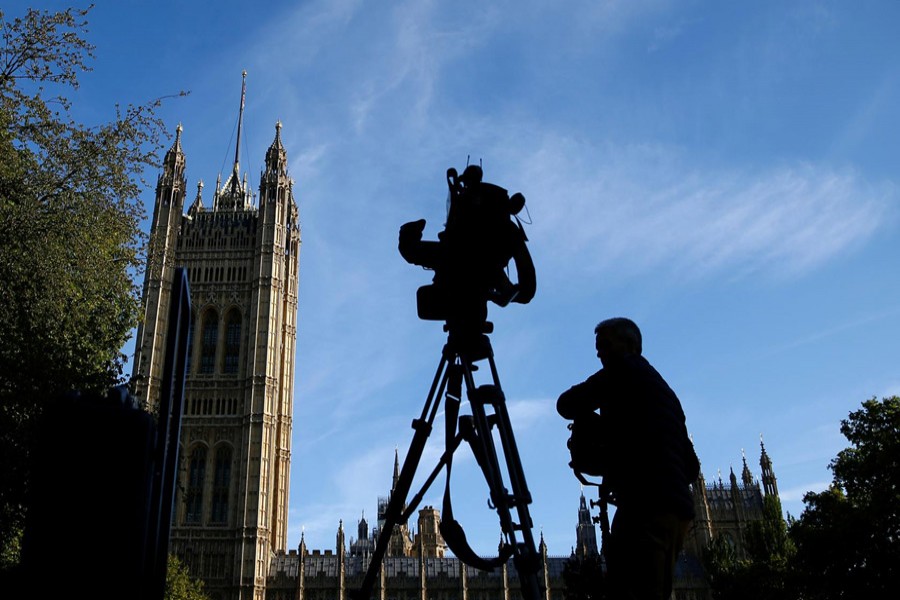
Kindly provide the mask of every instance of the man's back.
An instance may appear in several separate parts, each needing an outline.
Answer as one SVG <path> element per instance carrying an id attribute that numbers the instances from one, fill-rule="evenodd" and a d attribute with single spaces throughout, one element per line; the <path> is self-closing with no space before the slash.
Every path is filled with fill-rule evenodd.
<path id="1" fill-rule="evenodd" d="M 693 507 L 689 487 L 699 472 L 699 466 L 686 431 L 684 414 L 678 398 L 658 372 L 642 356 L 633 354 L 610 361 L 598 372 L 561 395 L 557 405 L 558 412 L 565 418 L 573 419 L 583 412 L 599 409 L 603 426 L 604 444 L 610 453 L 610 471 L 603 480 L 615 494 L 619 503 L 651 510 L 667 510 L 688 518 L 693 518 Z"/>

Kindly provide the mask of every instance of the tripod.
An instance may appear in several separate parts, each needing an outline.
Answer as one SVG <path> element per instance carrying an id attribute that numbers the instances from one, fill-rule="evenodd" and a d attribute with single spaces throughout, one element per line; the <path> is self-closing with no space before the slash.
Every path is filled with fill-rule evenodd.
<path id="1" fill-rule="evenodd" d="M 493 326 L 486 322 L 477 328 L 446 325 L 448 339 L 420 417 L 412 422 L 414 435 L 386 510 L 385 521 L 360 588 L 354 596 L 357 600 L 369 600 L 379 570 L 395 525 L 406 522 L 442 468 L 446 466 L 447 480 L 440 530 L 450 549 L 466 564 L 484 570 L 491 570 L 504 564 L 512 557 L 519 577 L 524 600 L 538 600 L 542 597 L 537 575 L 540 564 L 531 530 L 532 522 L 528 509 L 531 502 L 498 375 L 489 338 Z M 490 506 L 498 512 L 503 541 L 498 558 L 488 559 L 477 556 L 467 543 L 461 526 L 453 519 L 449 488 L 453 453 L 464 440 L 468 442 L 484 475 L 490 491 Z M 404 507 L 417 468 L 437 414 L 441 396 L 445 396 L 446 448 L 438 463 L 408 507 Z M 493 383 L 476 386 L 473 374 L 479 367 L 474 363 L 487 360 Z M 496 429 L 501 445 L 511 490 L 505 487 L 492 429 Z M 471 408 L 471 415 L 459 415 L 463 383 Z"/>

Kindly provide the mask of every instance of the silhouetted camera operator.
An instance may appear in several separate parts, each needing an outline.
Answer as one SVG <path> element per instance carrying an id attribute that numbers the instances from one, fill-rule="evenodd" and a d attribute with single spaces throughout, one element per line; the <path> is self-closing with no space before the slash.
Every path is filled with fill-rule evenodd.
<path id="1" fill-rule="evenodd" d="M 559 397 L 556 407 L 560 415 L 575 422 L 591 422 L 592 431 L 582 429 L 578 435 L 592 437 L 586 441 L 594 444 L 593 474 L 603 476 L 603 486 L 611 493 L 616 510 L 605 554 L 607 559 L 609 589 L 614 599 L 669 599 L 671 592 L 675 562 L 694 514 L 690 485 L 699 475 L 699 463 L 687 433 L 684 414 L 678 398 L 661 376 L 642 355 L 642 340 L 639 328 L 630 319 L 614 318 L 602 322 L 595 327 L 597 353 L 603 368 L 583 382 L 572 387 Z"/>
<path id="2" fill-rule="evenodd" d="M 519 192 L 510 197 L 504 188 L 482 181 L 483 173 L 480 166 L 470 164 L 460 176 L 452 167 L 447 173 L 449 193 L 447 222 L 437 241 L 422 241 L 425 219 L 404 224 L 400 229 L 399 252 L 409 262 L 435 271 L 432 285 L 421 287 L 416 294 L 419 318 L 430 320 L 446 320 L 450 330 L 456 327 L 477 328 L 486 322 L 488 300 L 502 307 L 512 302 L 527 304 L 534 295 L 536 286 L 534 266 L 526 244 L 527 238 L 520 223 L 511 219 L 524 207 L 525 199 Z M 519 283 L 512 283 L 506 272 L 510 259 L 514 261 Z"/>

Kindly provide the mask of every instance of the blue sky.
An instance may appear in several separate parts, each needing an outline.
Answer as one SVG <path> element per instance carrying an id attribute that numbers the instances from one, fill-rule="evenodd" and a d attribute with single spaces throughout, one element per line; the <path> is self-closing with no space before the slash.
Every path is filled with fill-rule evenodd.
<path id="1" fill-rule="evenodd" d="M 332 548 L 339 519 L 353 535 L 362 511 L 373 522 L 377 498 L 389 489 L 395 447 L 405 454 L 445 339 L 439 324 L 416 319 L 415 290 L 430 281 L 429 273 L 405 263 L 396 251 L 398 226 L 424 217 L 432 240 L 444 223 L 446 168 L 482 160 L 486 180 L 525 194 L 532 223 L 526 227 L 538 274 L 538 292 L 532 304 L 491 310 L 494 347 L 533 501 L 532 515 L 552 554 L 567 554 L 572 544 L 580 486 L 567 468 L 566 427 L 553 408 L 558 394 L 600 367 L 593 350 L 593 325 L 607 316 L 630 316 L 644 330 L 645 354 L 679 393 L 707 481 L 741 468 L 742 448 L 757 477 L 760 433 L 773 460 L 785 510 L 799 515 L 804 491 L 823 489 L 831 479 L 827 464 L 845 445 L 838 423 L 868 398 L 899 394 L 900 280 L 898 276 L 900 140 L 899 4 L 892 2 L 667 2 L 663 1 L 471 2 L 330 0 L 268 3 L 100 2 L 89 17 L 97 59 L 74 98 L 78 115 L 89 122 L 111 119 L 114 105 L 190 90 L 188 97 L 167 102 L 161 112 L 173 129 L 181 121 L 189 189 L 203 178 L 208 201 L 217 174 L 230 170 L 242 70 L 249 71 L 241 164 L 255 186 L 277 120 L 281 120 L 301 217 L 300 299 L 288 545 L 296 548 L 303 529 L 310 548 Z M 496 517 L 486 506 L 486 490 L 470 457 L 461 451 L 454 468 L 456 511 L 475 549 L 492 553 L 500 537 Z M 437 432 L 419 470 L 427 474 L 441 450 Z M 439 507 L 441 491 L 437 485 L 424 501 Z M 152 211 L 152 190 L 143 197 Z"/>

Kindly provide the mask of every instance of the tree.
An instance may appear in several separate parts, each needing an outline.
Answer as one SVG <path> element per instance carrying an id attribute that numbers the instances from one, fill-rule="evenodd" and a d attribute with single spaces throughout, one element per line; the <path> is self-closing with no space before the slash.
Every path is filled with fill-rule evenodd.
<path id="1" fill-rule="evenodd" d="M 191 577 L 186 566 L 182 563 L 173 555 L 168 556 L 166 583 L 164 596 L 164 600 L 210 600 L 204 591 L 204 585 L 202 581 Z"/>
<path id="2" fill-rule="evenodd" d="M 143 170 L 156 164 L 164 125 L 154 112 L 160 99 L 138 106 L 116 107 L 113 120 L 96 126 L 82 125 L 71 116 L 72 105 L 63 92 L 79 89 L 78 74 L 88 71 L 94 47 L 86 41 L 88 9 L 52 12 L 28 9 L 24 16 L 7 21 L 0 10 L 0 171 L 0 424 L 0 568 L 17 562 L 27 494 L 29 448 L 40 413 L 46 404 L 67 390 L 101 391 L 121 380 L 125 360 L 120 351 L 139 318 L 139 290 L 133 279 L 145 240 L 140 228 L 144 210 L 139 200 Z"/>
<path id="3" fill-rule="evenodd" d="M 602 600 L 608 596 L 607 586 L 602 557 L 598 554 L 589 554 L 585 556 L 577 556 L 573 554 L 566 562 L 563 571 L 562 576 L 565 583 L 565 600 Z"/>
<path id="4" fill-rule="evenodd" d="M 766 496 L 763 500 L 763 519 L 749 523 L 743 533 L 743 555 L 739 555 L 731 544 L 721 535 L 712 540 L 705 553 L 704 560 L 714 598 L 726 600 L 777 600 L 794 598 L 790 567 L 795 548 L 789 536 L 779 499 L 774 496 Z"/>
<path id="5" fill-rule="evenodd" d="M 829 466 L 833 473 L 833 482 L 825 492 L 805 494 L 803 514 L 790 526 L 790 533 L 797 546 L 796 566 L 802 598 L 893 598 L 900 589 L 900 398 L 893 396 L 879 401 L 873 398 L 864 402 L 861 410 L 853 412 L 841 424 L 841 432 L 852 445 L 839 453 Z"/>

